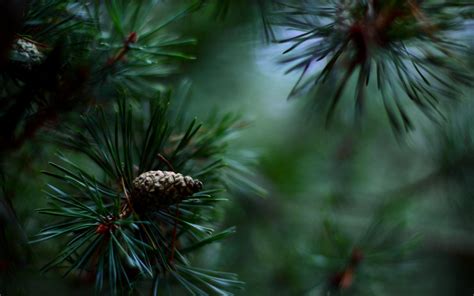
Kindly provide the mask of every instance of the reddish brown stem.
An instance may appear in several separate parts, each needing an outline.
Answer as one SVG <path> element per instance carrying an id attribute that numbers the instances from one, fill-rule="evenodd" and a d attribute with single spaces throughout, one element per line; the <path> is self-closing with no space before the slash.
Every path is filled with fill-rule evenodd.
<path id="1" fill-rule="evenodd" d="M 118 53 L 107 61 L 107 66 L 111 66 L 115 64 L 118 61 L 122 60 L 127 52 L 130 50 L 130 44 L 135 43 L 136 43 L 138 38 L 136 32 L 131 32 L 128 36 L 126 40 L 124 42 L 123 46 Z"/>

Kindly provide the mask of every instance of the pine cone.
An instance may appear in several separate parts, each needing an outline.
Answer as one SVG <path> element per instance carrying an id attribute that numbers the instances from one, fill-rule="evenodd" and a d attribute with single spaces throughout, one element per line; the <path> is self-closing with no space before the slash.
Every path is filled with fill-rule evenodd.
<path id="1" fill-rule="evenodd" d="M 26 64 L 25 65 L 30 68 L 32 65 L 40 63 L 43 60 L 44 56 L 38 49 L 34 43 L 27 40 L 21 39 L 17 39 L 13 46 L 12 54 L 14 55 L 12 57 L 15 61 Z"/>
<path id="2" fill-rule="evenodd" d="M 140 174 L 133 182 L 133 190 L 131 200 L 134 209 L 139 212 L 157 210 L 180 202 L 187 197 L 202 189 L 202 184 L 199 180 L 195 180 L 189 176 L 184 176 L 181 174 L 169 171 L 150 171 Z"/>

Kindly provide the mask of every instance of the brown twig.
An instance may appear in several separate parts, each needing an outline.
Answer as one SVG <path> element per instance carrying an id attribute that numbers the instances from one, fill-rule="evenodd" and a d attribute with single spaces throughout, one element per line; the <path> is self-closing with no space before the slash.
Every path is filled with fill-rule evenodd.
<path id="1" fill-rule="evenodd" d="M 117 54 L 113 57 L 108 60 L 106 65 L 108 66 L 112 66 L 113 65 L 118 61 L 123 59 L 125 55 L 130 49 L 130 44 L 136 43 L 138 38 L 137 33 L 135 32 L 131 32 L 128 36 L 126 40 L 124 42 L 123 46 Z"/>

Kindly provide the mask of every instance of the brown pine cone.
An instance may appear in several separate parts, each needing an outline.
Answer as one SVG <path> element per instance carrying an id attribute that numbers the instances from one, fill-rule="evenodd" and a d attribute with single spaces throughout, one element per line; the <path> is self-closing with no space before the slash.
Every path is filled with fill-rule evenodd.
<path id="1" fill-rule="evenodd" d="M 140 212 L 157 210 L 180 202 L 187 197 L 202 189 L 202 184 L 199 180 L 195 180 L 189 176 L 184 176 L 181 174 L 169 171 L 150 171 L 140 174 L 133 182 L 133 190 L 131 200 L 134 209 Z"/>

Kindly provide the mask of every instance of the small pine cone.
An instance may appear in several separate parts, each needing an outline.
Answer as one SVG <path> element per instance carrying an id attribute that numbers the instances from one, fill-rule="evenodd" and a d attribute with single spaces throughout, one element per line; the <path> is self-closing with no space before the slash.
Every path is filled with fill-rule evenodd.
<path id="1" fill-rule="evenodd" d="M 195 180 L 188 176 L 184 176 L 181 174 L 169 171 L 159 171 L 150 171 L 140 174 L 133 182 L 133 191 L 131 201 L 135 210 L 140 211 L 151 211 L 166 207 L 180 202 L 185 198 L 202 189 L 202 184 L 199 180 Z"/>
<path id="2" fill-rule="evenodd" d="M 13 59 L 18 62 L 24 63 L 27 67 L 31 67 L 32 65 L 40 63 L 44 59 L 44 55 L 39 51 L 37 47 L 34 43 L 24 39 L 17 39 L 13 46 L 12 55 L 13 53 Z"/>

